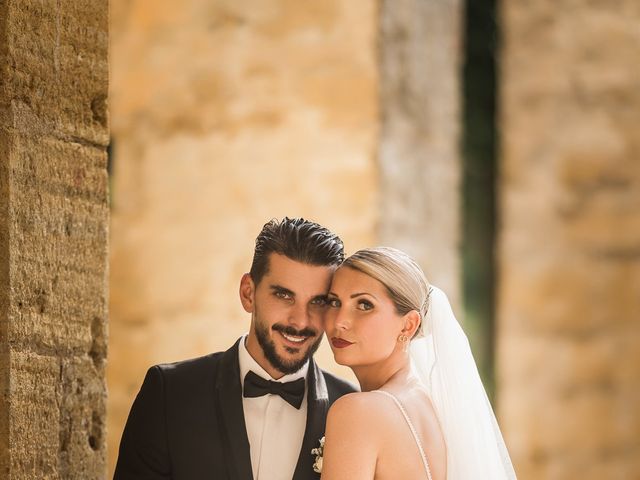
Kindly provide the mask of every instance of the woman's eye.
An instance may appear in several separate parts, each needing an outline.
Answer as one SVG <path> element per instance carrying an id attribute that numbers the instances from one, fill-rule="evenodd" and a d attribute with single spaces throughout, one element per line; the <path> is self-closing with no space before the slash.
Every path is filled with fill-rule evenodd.
<path id="1" fill-rule="evenodd" d="M 359 310 L 363 310 L 365 311 L 373 309 L 373 307 L 374 307 L 372 303 L 366 300 L 360 300 L 357 305 Z"/>

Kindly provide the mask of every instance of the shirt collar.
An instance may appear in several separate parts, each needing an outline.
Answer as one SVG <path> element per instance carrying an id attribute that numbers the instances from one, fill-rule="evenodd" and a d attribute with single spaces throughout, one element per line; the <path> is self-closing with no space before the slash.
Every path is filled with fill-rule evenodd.
<path id="1" fill-rule="evenodd" d="M 245 344 L 248 334 L 245 334 L 240 340 L 238 349 L 239 357 L 240 376 L 241 386 L 244 382 L 244 378 L 249 371 L 252 371 L 264 379 L 279 382 L 287 382 L 299 379 L 300 378 L 306 378 L 309 366 L 309 360 L 297 371 L 291 374 L 286 375 L 276 380 L 260 366 L 248 351 Z"/>

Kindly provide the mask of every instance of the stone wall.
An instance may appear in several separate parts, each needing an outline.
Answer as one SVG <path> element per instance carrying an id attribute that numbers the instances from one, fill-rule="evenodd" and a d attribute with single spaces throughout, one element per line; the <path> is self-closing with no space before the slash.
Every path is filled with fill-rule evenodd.
<path id="1" fill-rule="evenodd" d="M 377 173 L 375 157 L 377 132 L 376 3 L 369 0 L 324 0 L 320 2 L 275 0 L 261 2 L 190 0 L 185 2 L 112 0 L 111 100 L 113 151 L 109 390 L 109 458 L 113 466 L 124 422 L 147 368 L 154 363 L 174 361 L 228 348 L 248 328 L 249 318 L 240 305 L 237 291 L 241 274 L 249 270 L 255 237 L 268 219 L 287 215 L 309 217 L 340 233 L 349 251 L 374 243 L 377 218 Z M 326 344 L 319 358 L 326 365 L 334 362 Z"/>
<path id="2" fill-rule="evenodd" d="M 498 380 L 500 409 L 506 436 L 521 478 L 570 479 L 640 479 L 640 206 L 640 130 L 640 7 L 637 1 L 601 2 L 583 0 L 554 2 L 503 2 L 502 102 L 502 144 L 499 313 L 500 347 Z"/>
<path id="3" fill-rule="evenodd" d="M 104 377 L 106 350 L 107 196 L 106 147 L 108 140 L 106 105 L 108 76 L 107 54 L 108 14 L 106 1 L 56 2 L 28 1 L 0 3 L 0 205 L 0 477 L 10 479 L 83 479 L 104 478 L 106 466 L 106 442 L 105 427 L 106 395 Z"/>
<path id="4" fill-rule="evenodd" d="M 461 302 L 460 242 L 461 212 L 460 189 L 461 165 L 459 153 L 462 1 L 458 0 L 430 2 L 419 0 L 388 0 L 381 2 L 380 35 L 380 105 L 382 121 L 379 143 L 380 195 L 379 205 L 381 221 L 378 227 L 380 243 L 397 247 L 411 254 L 425 270 L 430 281 L 446 291 L 454 306 Z"/>

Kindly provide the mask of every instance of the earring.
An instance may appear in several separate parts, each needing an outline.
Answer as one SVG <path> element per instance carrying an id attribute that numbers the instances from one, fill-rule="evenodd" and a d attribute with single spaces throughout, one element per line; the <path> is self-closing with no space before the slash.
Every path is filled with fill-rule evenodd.
<path id="1" fill-rule="evenodd" d="M 403 350 L 405 353 L 408 349 L 409 343 L 409 338 L 407 335 L 403 334 L 402 334 L 398 336 L 398 341 L 403 344 Z"/>

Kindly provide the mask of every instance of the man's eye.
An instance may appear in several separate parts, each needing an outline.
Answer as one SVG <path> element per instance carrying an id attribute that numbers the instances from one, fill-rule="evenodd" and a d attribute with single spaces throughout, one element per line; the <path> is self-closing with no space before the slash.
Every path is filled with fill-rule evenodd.
<path id="1" fill-rule="evenodd" d="M 323 297 L 317 297 L 311 301 L 311 304 L 317 306 L 323 306 L 327 305 L 327 299 Z"/>
<path id="2" fill-rule="evenodd" d="M 365 311 L 373 309 L 374 305 L 370 302 L 366 300 L 359 300 L 357 305 L 359 310 L 363 310 Z"/>
<path id="3" fill-rule="evenodd" d="M 290 299 L 291 297 L 289 293 L 281 291 L 277 291 L 276 290 L 275 295 L 277 298 L 286 299 Z"/>
<path id="4" fill-rule="evenodd" d="M 327 305 L 332 308 L 338 308 L 342 305 L 341 304 L 340 300 L 336 299 L 337 298 L 327 299 Z"/>

